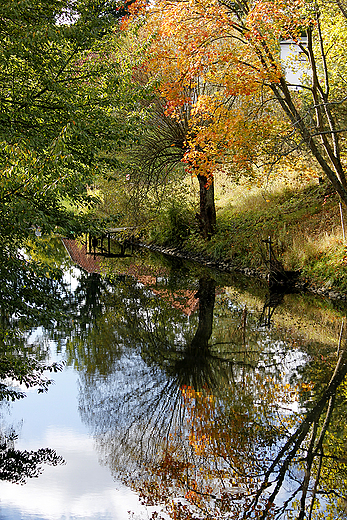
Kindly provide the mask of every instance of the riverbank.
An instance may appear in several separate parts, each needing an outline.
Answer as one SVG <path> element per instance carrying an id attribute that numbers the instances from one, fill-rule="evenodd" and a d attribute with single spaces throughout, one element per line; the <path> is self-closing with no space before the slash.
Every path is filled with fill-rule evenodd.
<path id="1" fill-rule="evenodd" d="M 159 203 L 155 205 L 145 197 L 136 205 L 136 216 L 122 199 L 109 191 L 95 216 L 111 219 L 110 209 L 119 211 L 115 225 L 120 226 L 137 226 L 140 242 L 165 253 L 190 259 L 226 271 L 239 271 L 250 276 L 265 278 L 268 273 L 268 237 L 270 237 L 274 255 L 286 270 L 300 273 L 298 285 L 310 291 L 330 298 L 343 300 L 347 298 L 347 247 L 343 236 L 339 200 L 329 185 L 317 176 L 308 178 L 295 173 L 291 176 L 278 178 L 264 185 L 233 183 L 228 176 L 217 175 L 215 181 L 215 196 L 217 220 L 216 232 L 209 241 L 201 239 L 196 213 L 198 208 L 197 187 L 191 179 L 178 188 L 172 183 Z M 346 210 L 343 209 L 343 219 L 347 222 Z"/>
<path id="2" fill-rule="evenodd" d="M 149 244 L 141 243 L 140 245 L 150 250 L 159 252 L 163 254 L 180 258 L 201 264 L 207 267 L 215 268 L 221 271 L 232 273 L 239 272 L 247 276 L 264 280 L 268 279 L 268 272 L 263 269 L 254 269 L 246 267 L 237 267 L 232 263 L 221 260 L 214 260 L 209 257 L 205 257 L 199 254 L 195 254 L 191 251 L 186 250 L 175 247 L 166 247 L 153 244 Z M 320 285 L 301 276 L 297 281 L 293 287 L 284 290 L 288 292 L 298 292 L 305 291 L 328 298 L 332 300 L 347 301 L 347 295 L 345 292 L 332 289 L 323 285 Z"/>
<path id="3" fill-rule="evenodd" d="M 147 247 L 172 255 L 192 260 L 225 271 L 241 272 L 247 275 L 264 279 L 268 276 L 268 238 L 270 236 L 275 257 L 282 265 L 285 270 L 300 272 L 296 286 L 301 289 L 336 300 L 347 300 L 347 249 L 343 237 L 339 201 L 328 185 L 317 181 L 302 187 L 286 187 L 266 193 L 262 190 L 256 188 L 242 193 L 242 198 L 235 188 L 233 195 L 223 199 L 217 195 L 217 233 L 208 241 L 202 240 L 199 235 L 194 217 L 179 201 L 177 205 L 175 219 L 170 218 L 170 212 L 162 212 L 159 219 L 152 220 L 145 232 Z"/>

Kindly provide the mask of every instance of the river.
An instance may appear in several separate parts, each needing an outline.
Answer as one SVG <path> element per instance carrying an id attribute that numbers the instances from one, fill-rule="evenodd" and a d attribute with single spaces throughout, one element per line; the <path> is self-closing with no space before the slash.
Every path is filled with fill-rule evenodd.
<path id="1" fill-rule="evenodd" d="M 30 381 L 30 388 L 9 370 L 2 372 L 0 498 L 0 520 L 143 520 L 151 518 L 200 519 L 248 518 L 285 519 L 346 518 L 347 476 L 347 400 L 346 309 L 343 305 L 307 294 L 273 294 L 264 283 L 236 274 L 228 274 L 144 250 L 108 258 L 85 254 L 82 246 L 72 241 L 42 247 L 65 272 L 58 299 L 52 298 L 52 312 L 47 301 L 33 320 L 26 320 L 23 309 L 7 318 L 8 330 L 2 332 L 2 346 L 13 363 L 28 357 L 36 362 L 32 372 L 38 380 Z M 56 371 L 40 373 L 38 367 L 56 364 Z M 42 375 L 54 381 L 41 393 Z"/>

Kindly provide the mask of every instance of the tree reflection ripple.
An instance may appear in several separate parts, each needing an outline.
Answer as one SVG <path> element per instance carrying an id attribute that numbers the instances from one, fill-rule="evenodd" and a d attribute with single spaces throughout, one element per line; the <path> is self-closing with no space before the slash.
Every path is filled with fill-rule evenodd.
<path id="1" fill-rule="evenodd" d="M 298 331 L 288 319 L 290 296 L 277 297 L 279 317 L 286 316 L 288 324 L 261 323 L 262 307 L 269 296 L 253 296 L 238 298 L 239 292 L 221 283 L 209 271 L 182 277 L 167 270 L 164 275 L 130 276 L 115 277 L 98 289 L 98 309 L 82 342 L 79 337 L 72 338 L 68 346 L 70 361 L 81 367 L 80 412 L 93 433 L 102 460 L 115 475 L 139 492 L 145 504 L 160 506 L 152 518 L 200 519 L 293 518 L 342 518 L 346 513 L 346 383 L 347 359 L 345 331 L 341 324 L 342 311 L 335 311 L 334 324 L 326 329 L 326 338 L 317 339 L 307 310 L 307 331 Z"/>

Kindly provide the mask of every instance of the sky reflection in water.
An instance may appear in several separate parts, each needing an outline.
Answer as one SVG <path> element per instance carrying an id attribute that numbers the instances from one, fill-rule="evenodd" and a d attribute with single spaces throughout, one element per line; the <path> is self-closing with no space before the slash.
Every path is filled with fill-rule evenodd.
<path id="1" fill-rule="evenodd" d="M 43 474 L 22 486 L 0 482 L 0 520 L 23 520 L 128 520 L 128 510 L 135 512 L 135 518 L 147 518 L 135 494 L 112 478 L 120 474 L 134 489 L 140 489 L 148 503 L 162 501 L 173 515 L 183 511 L 179 504 L 192 504 L 199 518 L 252 518 L 262 509 L 262 518 L 304 518 L 311 504 L 318 505 L 317 497 L 329 496 L 331 485 L 341 505 L 347 492 L 344 442 L 346 418 L 343 380 L 346 374 L 346 332 L 341 326 L 345 312 L 326 303 L 315 308 L 309 298 L 289 295 L 269 299 L 264 288 L 248 284 L 240 277 L 223 277 L 200 267 L 193 269 L 153 260 L 122 258 L 113 277 L 102 279 L 98 273 L 68 275 L 67 281 L 76 292 L 68 304 L 70 318 L 58 332 L 66 348 L 67 369 L 52 376 L 56 383 L 43 395 L 30 390 L 26 398 L 11 405 L 11 415 L 3 408 L 3 421 L 14 426 L 19 435 L 16 450 L 35 450 L 48 446 L 67 461 L 64 465 L 44 466 Z M 280 303 L 269 323 L 264 324 L 264 303 Z M 321 513 L 326 502 L 320 501 Z M 291 500 L 289 488 L 295 491 Z"/>
<path id="2" fill-rule="evenodd" d="M 78 411 L 78 375 L 68 366 L 62 373 L 54 374 L 55 384 L 51 386 L 46 394 L 37 394 L 35 390 L 29 391 L 27 397 L 10 405 L 12 415 L 3 410 L 3 417 L 10 423 L 18 426 L 19 439 L 16 443 L 16 449 L 36 450 L 42 447 L 50 447 L 65 459 L 66 464 L 54 467 L 45 466 L 42 474 L 37 478 L 29 479 L 25 485 L 12 484 L 7 482 L 0 482 L 0 520 L 7 520 L 110 520 L 128 520 L 128 510 L 134 511 L 142 518 L 147 518 L 135 494 L 120 483 L 114 481 L 108 468 L 100 464 L 94 446 L 94 441 L 81 421 Z"/>

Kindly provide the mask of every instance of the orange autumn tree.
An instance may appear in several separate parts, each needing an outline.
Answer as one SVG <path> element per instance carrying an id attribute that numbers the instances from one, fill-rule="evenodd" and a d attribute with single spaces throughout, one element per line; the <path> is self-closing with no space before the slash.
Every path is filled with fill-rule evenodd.
<path id="1" fill-rule="evenodd" d="M 282 153 L 287 154 L 302 147 L 308 151 L 312 160 L 326 175 L 343 202 L 347 204 L 345 168 L 344 107 L 347 92 L 346 85 L 341 83 L 341 71 L 342 43 L 336 53 L 329 52 L 334 43 L 330 38 L 332 22 L 337 25 L 341 34 L 346 35 L 345 11 L 333 3 L 327 5 L 319 1 L 313 3 L 302 0 L 283 0 L 261 1 L 198 0 L 178 1 L 158 0 L 152 3 L 133 4 L 133 15 L 141 14 L 144 32 L 151 35 L 146 67 L 157 74 L 158 93 L 166 100 L 168 113 L 173 117 L 179 117 L 180 110 L 189 108 L 189 128 L 183 158 L 191 171 L 197 175 L 201 189 L 208 189 L 213 183 L 213 174 L 226 162 L 247 170 L 255 163 L 259 166 L 264 156 L 270 149 L 273 135 L 283 142 L 291 132 L 291 143 Z M 291 85 L 287 79 L 280 58 L 280 40 L 290 40 L 306 61 L 306 77 L 297 85 Z M 307 38 L 307 43 L 301 38 L 304 33 Z"/>
<path id="2" fill-rule="evenodd" d="M 159 2 L 150 7 L 134 5 L 133 9 L 140 8 L 141 15 L 146 12 L 146 20 L 138 33 L 142 39 L 149 38 L 150 42 L 144 66 L 145 72 L 151 79 L 156 81 L 156 93 L 165 105 L 165 116 L 180 123 L 185 122 L 185 139 L 181 144 L 182 160 L 186 165 L 186 170 L 197 176 L 200 189 L 200 213 L 199 217 L 202 233 L 206 237 L 210 237 L 215 231 L 216 217 L 214 205 L 214 188 L 213 181 L 215 172 L 223 168 L 237 175 L 241 173 L 252 174 L 252 166 L 259 163 L 265 148 L 273 133 L 274 125 L 271 119 L 271 105 L 259 111 L 259 103 L 254 103 L 254 99 L 262 95 L 254 73 L 247 74 L 247 86 L 243 88 L 238 79 L 233 85 L 225 86 L 226 70 L 229 66 L 226 57 L 232 54 L 233 50 L 231 45 L 221 37 L 220 31 L 225 25 L 222 20 L 215 29 L 212 24 L 204 28 L 208 20 L 200 13 L 191 16 L 193 3 L 170 4 L 165 2 Z M 240 45 L 234 58 L 242 63 L 244 50 Z M 222 50 L 225 56 L 222 61 L 214 62 Z M 204 43 L 206 39 L 210 41 L 209 50 Z M 172 146 L 178 146 L 173 138 Z"/>
<path id="3" fill-rule="evenodd" d="M 265 491 L 255 504 L 258 489 L 262 486 L 263 477 L 272 456 L 276 456 L 276 441 L 280 442 L 283 432 L 282 428 L 287 419 L 282 413 L 282 426 L 277 424 L 278 418 L 274 412 L 276 399 L 282 398 L 286 402 L 291 402 L 291 390 L 288 385 L 274 384 L 274 380 L 254 380 L 250 374 L 236 389 L 227 389 L 222 400 L 214 396 L 207 387 L 198 391 L 190 386 L 181 386 L 180 421 L 173 421 L 172 431 L 162 446 L 157 448 L 155 457 L 145 464 L 147 469 L 146 480 L 133 481 L 132 485 L 139 491 L 144 502 L 149 505 L 159 505 L 173 519 L 179 518 L 183 520 L 241 518 L 266 510 L 267 520 L 276 517 Z M 257 398 L 253 395 L 253 406 L 249 406 L 248 398 L 255 387 L 265 399 L 260 407 Z"/>

